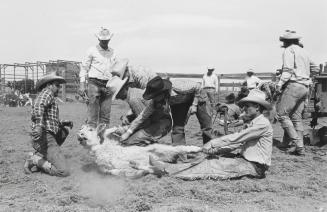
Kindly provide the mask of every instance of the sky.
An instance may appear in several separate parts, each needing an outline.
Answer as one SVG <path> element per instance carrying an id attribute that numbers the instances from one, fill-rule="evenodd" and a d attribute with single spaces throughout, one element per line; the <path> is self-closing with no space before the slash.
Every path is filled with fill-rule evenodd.
<path id="1" fill-rule="evenodd" d="M 216 66 L 216 73 L 242 73 L 251 68 L 258 72 L 272 72 L 281 67 L 281 55 L 283 50 L 280 46 L 279 37 L 286 29 L 295 30 L 302 36 L 304 47 L 310 54 L 313 60 L 318 64 L 327 62 L 327 1 L 323 0 L 246 0 L 150 0 L 95 0 L 91 1 L 73 0 L 32 0 L 28 1 L 8 0 L 1 0 L 0 11 L 0 64 L 7 63 L 19 63 L 55 60 L 59 59 L 64 60 L 82 61 L 88 48 L 98 43 L 95 33 L 102 27 L 107 28 L 115 34 L 109 44 L 114 50 L 118 58 L 128 58 L 131 65 L 139 65 L 147 67 L 157 72 L 192 73 L 205 73 L 208 66 Z"/>

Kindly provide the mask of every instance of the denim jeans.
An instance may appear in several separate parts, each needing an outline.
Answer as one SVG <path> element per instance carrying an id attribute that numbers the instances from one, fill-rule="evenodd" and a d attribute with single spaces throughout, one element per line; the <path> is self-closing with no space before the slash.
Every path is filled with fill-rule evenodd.
<path id="1" fill-rule="evenodd" d="M 88 92 L 89 102 L 87 106 L 88 108 L 88 117 L 87 124 L 93 127 L 95 127 L 99 124 L 105 124 L 109 125 L 110 121 L 110 117 L 112 98 L 112 94 L 109 93 L 105 86 L 106 85 L 100 85 L 90 80 L 89 84 L 88 85 Z"/>
<path id="2" fill-rule="evenodd" d="M 49 132 L 45 131 L 39 140 L 34 141 L 33 139 L 32 142 L 33 147 L 37 152 L 42 157 L 52 165 L 50 170 L 43 170 L 46 172 L 51 175 L 64 177 L 69 175 L 69 173 L 64 155 L 61 151 L 60 146 L 64 141 L 67 136 L 63 137 L 62 136 L 62 132 L 59 131 L 55 136 L 52 132 Z"/>
<path id="3" fill-rule="evenodd" d="M 305 100 L 307 97 L 309 90 L 307 86 L 294 82 L 288 82 L 287 86 L 286 86 L 277 102 L 276 109 L 278 119 L 281 124 L 281 126 L 284 130 L 284 134 L 287 134 L 290 142 L 294 143 L 296 147 L 303 148 L 303 133 L 304 129 L 302 119 L 302 113 L 304 109 Z"/>
<path id="4" fill-rule="evenodd" d="M 208 101 L 209 105 L 207 105 L 207 107 L 209 110 L 210 111 L 210 115 L 213 115 L 213 111 L 216 103 L 216 95 L 215 88 L 205 88 L 203 89 L 206 94 L 208 98 Z"/>
<path id="5" fill-rule="evenodd" d="M 171 105 L 171 110 L 173 122 L 173 129 L 171 134 L 172 138 L 172 143 L 175 145 L 184 145 L 186 144 L 185 135 L 185 123 L 187 116 L 188 111 L 193 102 L 193 98 L 192 101 L 187 102 L 181 104 Z M 205 101 L 201 102 L 199 101 L 196 114 L 198 120 L 200 124 L 200 126 L 202 133 L 203 143 L 206 143 L 211 140 L 212 136 L 211 137 L 212 125 L 212 121 L 211 117 L 208 113 Z"/>

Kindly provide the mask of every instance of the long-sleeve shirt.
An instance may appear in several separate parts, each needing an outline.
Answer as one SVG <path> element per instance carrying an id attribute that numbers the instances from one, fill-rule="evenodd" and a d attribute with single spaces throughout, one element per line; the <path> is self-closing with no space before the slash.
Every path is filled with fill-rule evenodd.
<path id="1" fill-rule="evenodd" d="M 85 58 L 82 63 L 82 65 L 80 73 L 80 81 L 85 83 L 86 77 L 92 78 L 96 78 L 102 80 L 107 80 L 111 79 L 112 75 L 111 76 L 112 68 L 113 66 L 116 61 L 116 58 L 114 52 L 112 48 L 108 48 L 107 50 L 102 49 L 99 45 L 98 45 L 91 47 L 87 52 L 87 54 Z"/>
<path id="2" fill-rule="evenodd" d="M 55 135 L 58 131 L 59 127 L 59 112 L 58 105 L 54 96 L 51 90 L 46 88 L 44 88 L 39 94 L 35 100 L 35 102 L 32 107 L 31 117 L 32 123 L 32 129 L 37 126 L 43 127 L 46 130 L 54 133 Z"/>
<path id="3" fill-rule="evenodd" d="M 194 106 L 198 104 L 198 97 L 200 96 L 201 86 L 199 83 L 193 81 L 187 80 L 176 79 L 171 81 L 172 83 L 172 93 L 170 98 L 168 104 L 164 106 L 164 110 L 167 110 L 167 112 L 171 112 L 170 111 L 169 105 L 179 104 L 188 102 L 194 98 L 193 102 Z M 147 121 L 152 114 L 156 113 L 156 110 L 159 110 L 154 107 L 154 103 L 152 99 L 137 118 L 131 123 L 129 130 L 130 133 L 132 133 L 142 124 Z"/>
<path id="4" fill-rule="evenodd" d="M 247 128 L 237 133 L 230 134 L 222 137 L 211 140 L 210 142 L 213 148 L 234 148 L 238 146 L 238 144 L 241 149 L 241 154 L 246 160 L 250 161 L 255 162 L 269 166 L 271 165 L 271 161 L 273 138 L 273 129 L 268 119 L 261 114 L 257 117 L 251 121 Z"/>
<path id="5" fill-rule="evenodd" d="M 310 67 L 314 67 L 314 64 L 310 58 L 308 54 L 304 49 L 297 45 L 292 45 L 284 49 L 283 53 L 282 58 L 283 63 L 282 68 L 283 71 L 279 81 L 278 84 L 280 87 L 290 80 L 291 81 L 297 82 L 305 85 L 309 85 L 312 83 L 310 77 Z"/>
<path id="6" fill-rule="evenodd" d="M 139 67 L 129 66 L 128 69 L 130 77 L 129 78 L 129 83 L 131 83 L 131 87 L 133 87 L 141 89 L 145 89 L 148 82 L 152 79 L 157 76 L 157 74 L 151 70 L 147 68 L 140 66 Z"/>
<path id="7" fill-rule="evenodd" d="M 218 79 L 216 75 L 214 74 L 212 74 L 209 76 L 206 74 L 205 73 L 202 79 L 202 88 L 214 88 L 217 93 L 218 91 Z"/>
<path id="8" fill-rule="evenodd" d="M 131 114 L 139 115 L 143 110 L 149 103 L 149 101 L 148 100 L 144 100 L 143 97 L 144 90 L 136 88 L 129 88 L 127 92 L 127 96 L 126 101 L 129 105 L 131 109 Z"/>

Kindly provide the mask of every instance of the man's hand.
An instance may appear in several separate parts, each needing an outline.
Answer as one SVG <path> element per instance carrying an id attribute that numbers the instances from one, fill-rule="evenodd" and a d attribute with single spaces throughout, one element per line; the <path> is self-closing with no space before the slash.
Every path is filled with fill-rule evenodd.
<path id="1" fill-rule="evenodd" d="M 42 136 L 43 130 L 41 126 L 36 126 L 32 131 L 31 133 L 32 139 L 36 141 L 37 140 L 39 140 Z"/>
<path id="2" fill-rule="evenodd" d="M 73 122 L 69 120 L 62 120 L 61 119 L 60 124 L 65 127 L 66 126 L 70 127 L 71 130 L 73 127 Z"/>
<path id="3" fill-rule="evenodd" d="M 191 115 L 197 112 L 197 106 L 195 105 L 193 105 L 189 108 L 189 112 Z"/>
<path id="4" fill-rule="evenodd" d="M 207 154 L 212 155 L 216 154 L 217 152 L 218 154 L 218 148 L 215 148 L 213 147 L 211 142 L 206 143 L 202 148 L 202 151 Z"/>
<path id="5" fill-rule="evenodd" d="M 121 118 L 122 124 L 123 126 L 131 124 L 130 123 L 130 122 L 128 118 L 126 117 L 128 116 L 122 116 Z"/>
<path id="6" fill-rule="evenodd" d="M 126 140 L 130 137 L 132 133 L 128 130 L 123 134 L 121 136 L 120 142 L 122 142 Z"/>
<path id="7" fill-rule="evenodd" d="M 86 86 L 85 82 L 80 82 L 79 94 L 82 96 L 86 91 Z"/>

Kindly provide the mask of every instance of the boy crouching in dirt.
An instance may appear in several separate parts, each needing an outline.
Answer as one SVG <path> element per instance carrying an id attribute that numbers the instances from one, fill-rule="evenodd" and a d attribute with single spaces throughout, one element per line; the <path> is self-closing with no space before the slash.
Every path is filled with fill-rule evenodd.
<path id="1" fill-rule="evenodd" d="M 65 79 L 52 73 L 44 76 L 36 85 L 36 90 L 41 91 L 38 95 L 32 108 L 31 116 L 32 124 L 31 140 L 33 148 L 37 151 L 34 153 L 30 153 L 29 157 L 25 162 L 24 169 L 27 174 L 37 171 L 40 169 L 45 172 L 51 175 L 64 177 L 69 175 L 64 156 L 61 151 L 59 146 L 62 145 L 68 135 L 69 131 L 65 126 L 72 128 L 73 123 L 70 121 L 59 121 L 59 109 L 55 97 L 57 97 L 60 89 L 60 84 L 66 83 Z"/>

